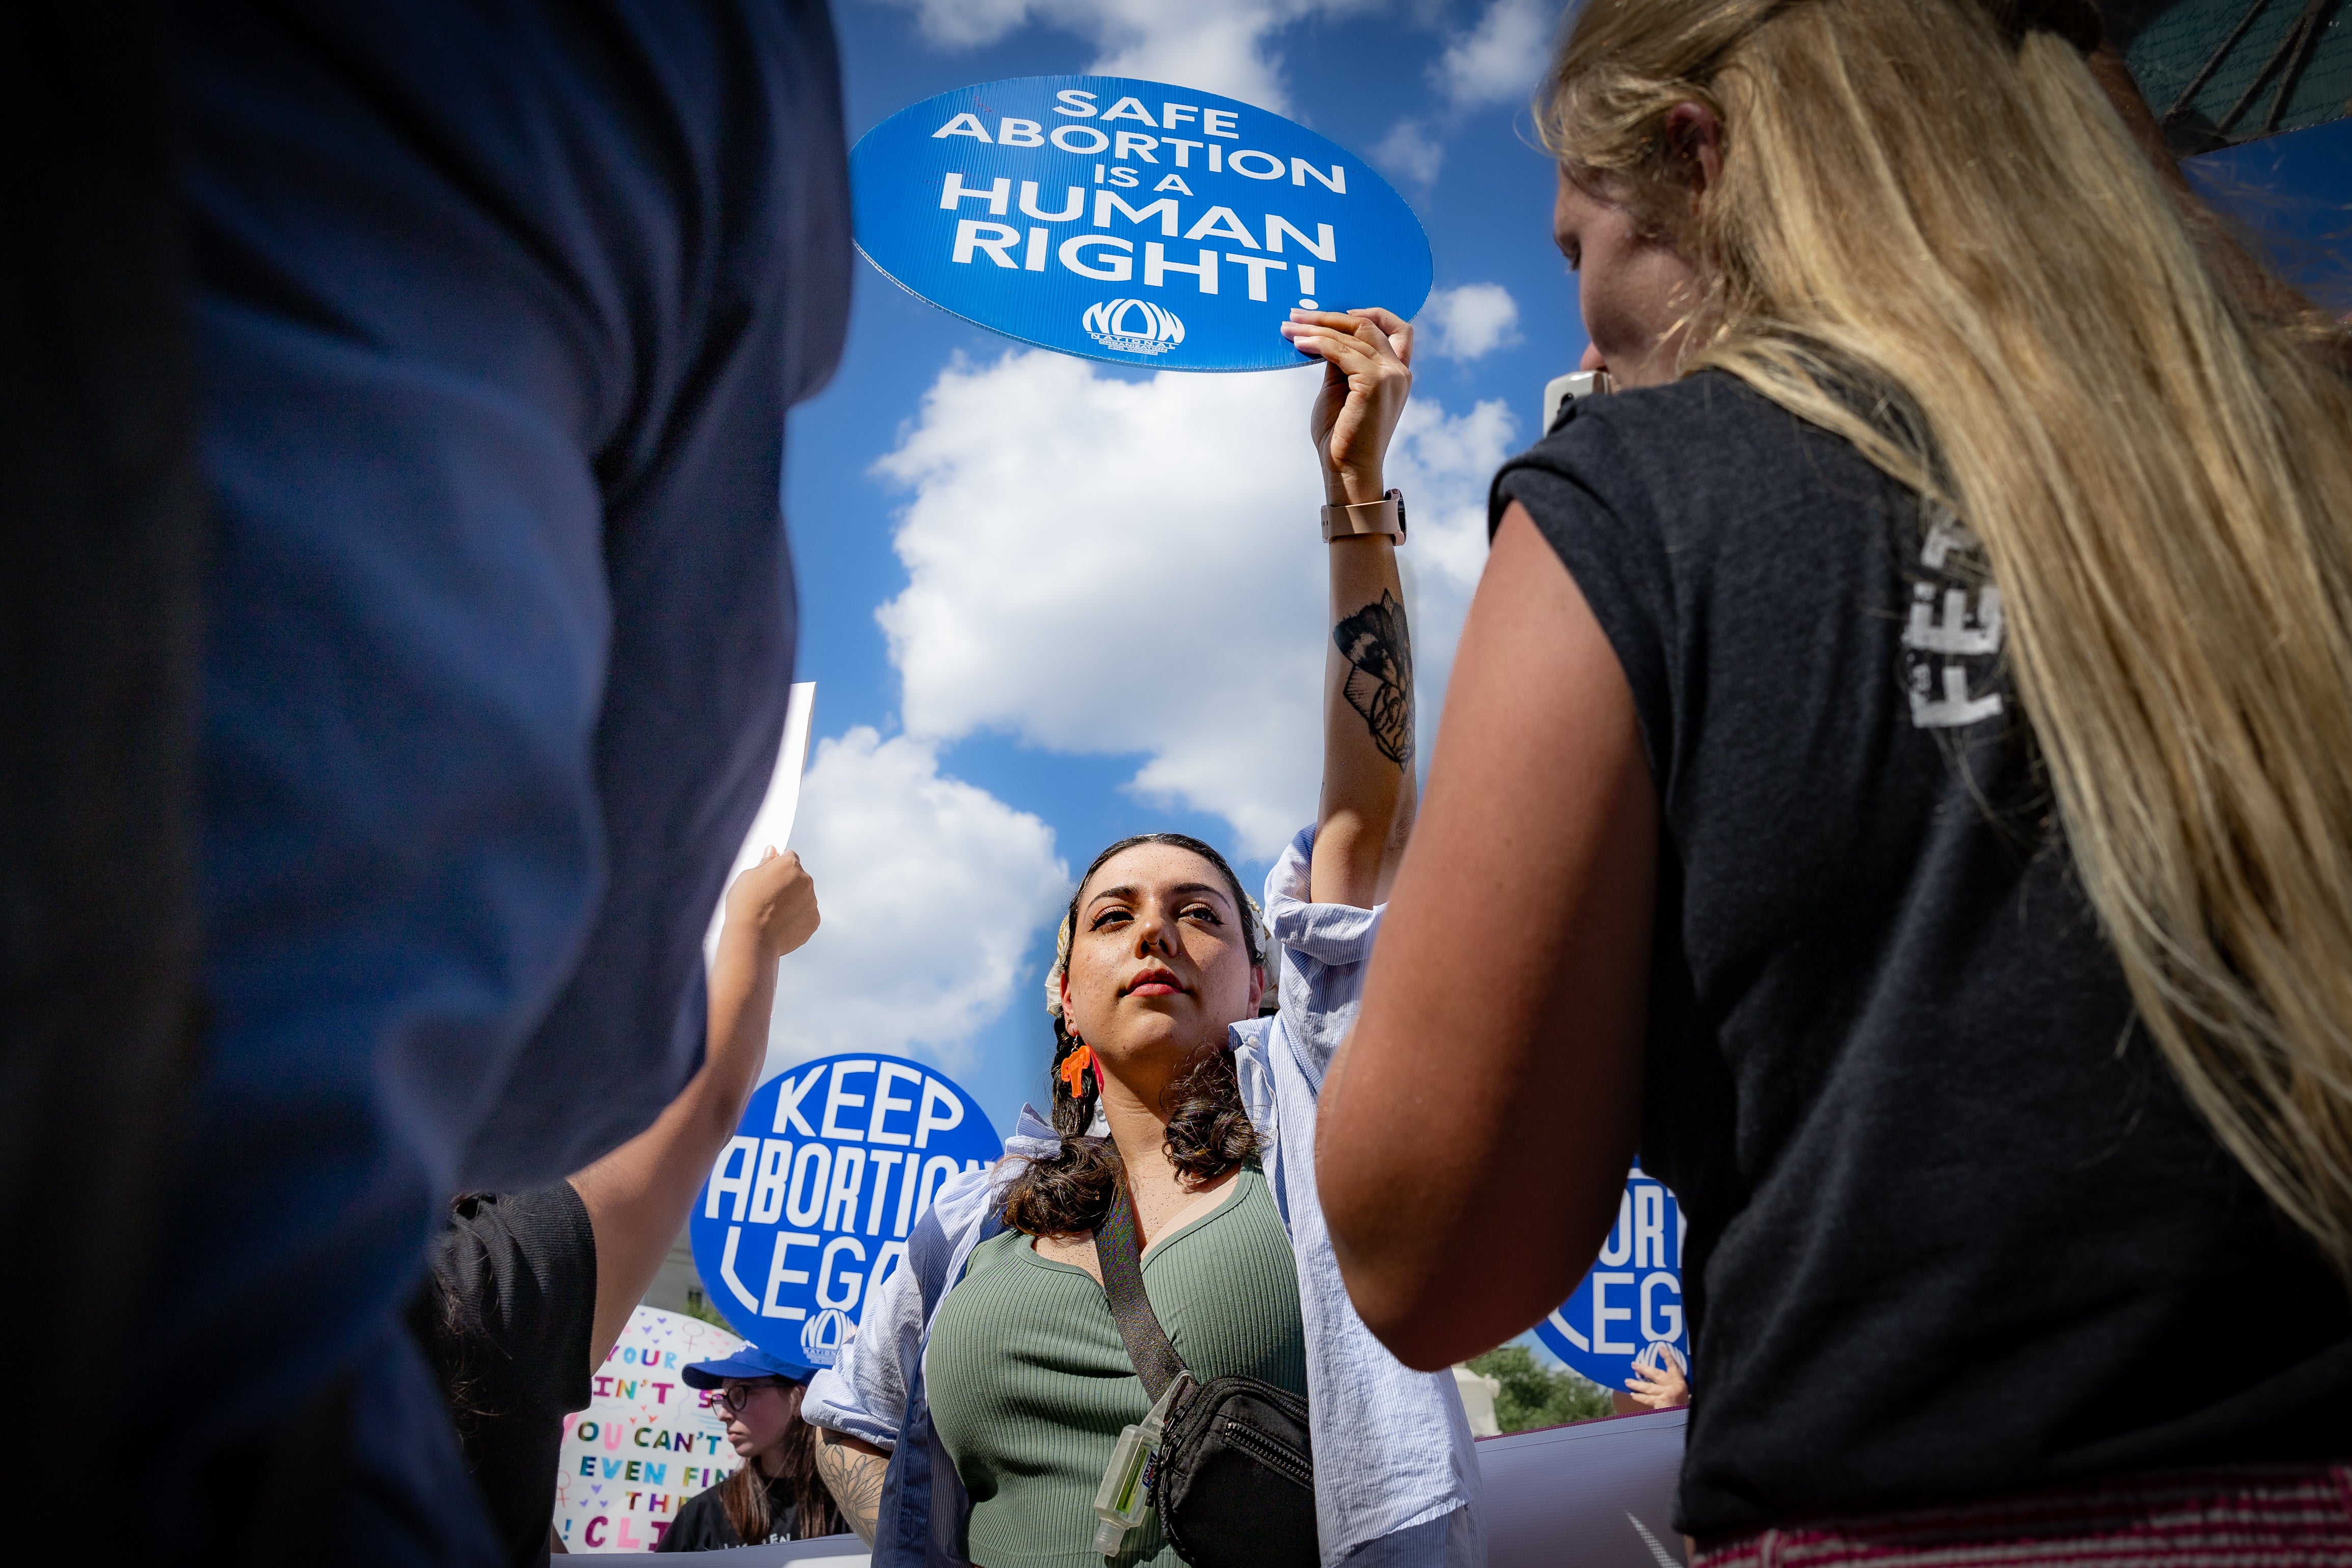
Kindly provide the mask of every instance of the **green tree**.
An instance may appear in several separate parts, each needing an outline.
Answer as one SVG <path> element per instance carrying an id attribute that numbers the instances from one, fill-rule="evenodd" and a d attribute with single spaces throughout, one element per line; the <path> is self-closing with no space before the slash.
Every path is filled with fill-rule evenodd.
<path id="1" fill-rule="evenodd" d="M 700 1289 L 690 1289 L 688 1293 L 685 1314 L 732 1333 L 737 1332 L 734 1327 L 715 1306 L 710 1303 Z"/>
<path id="2" fill-rule="evenodd" d="M 1467 1363 L 1475 1373 L 1496 1379 L 1502 1385 L 1495 1402 L 1497 1425 L 1505 1434 L 1609 1415 L 1613 1412 L 1607 1391 L 1572 1372 L 1550 1370 L 1539 1363 L 1528 1347 L 1513 1343 L 1475 1357 Z"/>

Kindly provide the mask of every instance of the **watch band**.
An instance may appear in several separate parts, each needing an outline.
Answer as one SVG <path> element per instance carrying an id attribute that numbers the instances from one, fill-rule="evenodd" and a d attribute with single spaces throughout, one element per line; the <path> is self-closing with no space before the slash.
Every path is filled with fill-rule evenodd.
<path id="1" fill-rule="evenodd" d="M 1407 537 L 1407 518 L 1402 489 L 1392 488 L 1378 501 L 1339 506 L 1326 506 L 1321 509 L 1322 533 L 1325 543 L 1340 537 L 1386 533 L 1401 545 Z"/>

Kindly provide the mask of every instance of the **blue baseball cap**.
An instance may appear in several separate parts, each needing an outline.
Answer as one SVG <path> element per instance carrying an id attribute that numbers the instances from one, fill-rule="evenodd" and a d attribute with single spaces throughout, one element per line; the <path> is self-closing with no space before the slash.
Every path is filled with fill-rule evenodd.
<path id="1" fill-rule="evenodd" d="M 782 1359 L 748 1342 L 729 1357 L 688 1364 L 680 1374 L 687 1386 L 700 1390 L 715 1389 L 727 1379 L 748 1381 L 773 1377 L 804 1384 L 816 1373 L 814 1367 Z"/>

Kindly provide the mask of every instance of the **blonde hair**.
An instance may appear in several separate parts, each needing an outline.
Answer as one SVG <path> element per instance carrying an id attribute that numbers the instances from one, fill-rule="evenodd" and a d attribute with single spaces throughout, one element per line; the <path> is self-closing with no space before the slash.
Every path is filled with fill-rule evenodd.
<path id="1" fill-rule="evenodd" d="M 1706 279 L 1686 320 L 1683 368 L 1727 370 L 1794 414 L 1848 438 L 1879 468 L 1962 518 L 1983 544 L 2008 628 L 2007 667 L 2044 761 L 2067 847 L 2149 1033 L 2223 1144 L 2347 1277 L 2352 1277 L 2352 387 L 2338 371 L 2341 329 L 2295 310 L 2292 291 L 2252 284 L 2212 226 L 2182 209 L 2072 45 L 2014 21 L 2009 36 L 1970 0 L 1593 0 L 1576 16 L 1537 106 L 1547 145 L 1578 183 L 1621 196 L 1669 230 Z M 1722 174 L 1696 207 L 1667 134 L 1669 110 L 1693 100 L 1722 124 Z"/>

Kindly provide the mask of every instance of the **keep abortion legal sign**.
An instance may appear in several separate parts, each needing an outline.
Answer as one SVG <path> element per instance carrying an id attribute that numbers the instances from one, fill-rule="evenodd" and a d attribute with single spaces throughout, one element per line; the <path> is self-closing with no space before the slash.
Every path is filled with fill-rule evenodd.
<path id="1" fill-rule="evenodd" d="M 1003 1145 L 975 1100 L 952 1080 L 922 1065 L 877 1053 L 833 1057 L 795 1066 L 755 1090 L 736 1135 L 715 1162 L 688 1225 L 695 1262 L 709 1300 L 741 1334 L 772 1353 L 807 1365 L 830 1366 L 860 1324 L 874 1291 L 903 1261 L 909 1232 L 949 1178 L 996 1160 Z"/>
<path id="2" fill-rule="evenodd" d="M 1653 1346 L 1671 1346 L 1688 1366 L 1689 1342 L 1681 1278 L 1683 1243 L 1686 1228 L 1671 1191 L 1636 1167 L 1629 1175 L 1616 1223 L 1596 1263 L 1567 1302 L 1535 1327 L 1538 1338 L 1574 1370 L 1612 1392 L 1624 1388 L 1637 1357 L 1659 1355 Z"/>
<path id="3" fill-rule="evenodd" d="M 1282 116 L 1213 94 L 1129 78 L 1066 76 L 1016 79 L 965 88 L 917 103 L 871 130 L 851 153 L 857 247 L 880 271 L 919 297 L 976 323 L 1025 342 L 1094 360 L 1187 371 L 1288 369 L 1304 362 L 1276 331 L 1291 309 L 1385 307 L 1408 319 L 1419 310 L 1432 285 L 1432 253 L 1420 222 L 1395 189 L 1349 151 Z"/>

